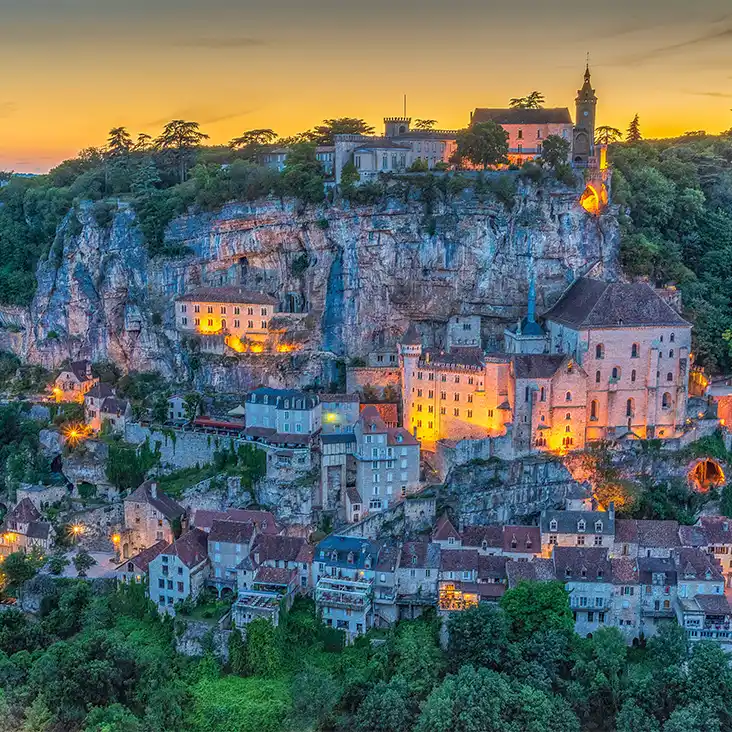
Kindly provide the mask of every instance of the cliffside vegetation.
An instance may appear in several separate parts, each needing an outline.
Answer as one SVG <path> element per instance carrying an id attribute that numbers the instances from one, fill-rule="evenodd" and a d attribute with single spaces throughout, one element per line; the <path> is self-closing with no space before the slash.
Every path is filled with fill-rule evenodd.
<path id="1" fill-rule="evenodd" d="M 613 200 L 628 211 L 620 217 L 623 233 L 621 260 L 626 273 L 631 276 L 646 276 L 656 284 L 676 283 L 682 288 L 685 311 L 694 324 L 694 351 L 696 361 L 712 371 L 730 372 L 732 367 L 732 213 L 732 130 L 718 137 L 696 132 L 680 138 L 644 141 L 610 146 L 610 158 L 614 168 Z"/>
<path id="2" fill-rule="evenodd" d="M 643 648 L 629 650 L 619 629 L 607 626 L 585 640 L 575 633 L 567 594 L 560 583 L 524 583 L 506 592 L 499 606 L 483 605 L 452 615 L 448 622 L 450 637 L 446 650 L 440 648 L 435 615 L 400 623 L 391 631 L 374 631 L 344 649 L 338 633 L 317 621 L 311 601 L 299 599 L 275 629 L 264 618 L 251 622 L 246 640 L 234 634 L 229 641 L 229 661 L 224 666 L 213 656 L 211 642 L 204 640 L 205 655 L 199 659 L 184 657 L 175 651 L 175 637 L 183 631 L 181 619 L 160 618 L 140 585 L 124 585 L 111 594 L 100 584 L 37 577 L 25 588 L 44 594 L 39 618 L 32 618 L 13 608 L 0 615 L 0 728 L 55 732 L 262 732 L 316 730 L 368 732 L 508 732 L 589 732 L 684 731 L 727 728 L 732 676 L 725 653 L 714 643 L 700 642 L 689 650 L 683 630 L 669 623 Z M 6 588 L 19 586 L 37 571 L 37 564 L 6 559 Z M 208 617 L 203 606 L 190 611 L 190 617 Z"/>

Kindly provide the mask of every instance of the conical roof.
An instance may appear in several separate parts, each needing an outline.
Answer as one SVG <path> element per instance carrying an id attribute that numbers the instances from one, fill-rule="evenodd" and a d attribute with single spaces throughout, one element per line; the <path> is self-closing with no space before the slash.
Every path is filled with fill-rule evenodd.
<path id="1" fill-rule="evenodd" d="M 418 346 L 422 344 L 421 337 L 413 321 L 403 335 L 401 340 L 401 344 L 404 345 Z"/>

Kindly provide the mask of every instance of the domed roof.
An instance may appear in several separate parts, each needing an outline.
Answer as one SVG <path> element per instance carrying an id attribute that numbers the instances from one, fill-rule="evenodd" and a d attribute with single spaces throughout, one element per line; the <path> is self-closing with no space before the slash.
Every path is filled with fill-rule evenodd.
<path id="1" fill-rule="evenodd" d="M 531 321 L 526 318 L 524 318 L 521 325 L 521 335 L 528 336 L 536 336 L 543 337 L 545 333 L 541 325 L 535 321 Z"/>

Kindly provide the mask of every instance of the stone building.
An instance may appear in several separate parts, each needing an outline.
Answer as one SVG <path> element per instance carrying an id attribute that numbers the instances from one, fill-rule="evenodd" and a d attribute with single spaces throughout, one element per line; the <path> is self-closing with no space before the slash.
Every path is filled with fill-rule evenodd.
<path id="1" fill-rule="evenodd" d="M 202 349 L 207 350 L 205 340 L 213 338 L 229 348 L 231 353 L 258 353 L 263 351 L 265 342 L 270 334 L 270 322 L 276 311 L 278 301 L 265 293 L 245 290 L 238 287 L 202 287 L 177 298 L 175 306 L 176 328 L 181 333 L 197 335 L 202 338 Z"/>
<path id="2" fill-rule="evenodd" d="M 333 394 L 327 393 L 319 395 L 321 406 L 321 422 L 323 434 L 340 433 L 351 433 L 359 415 L 359 396 L 355 394 Z"/>
<path id="3" fill-rule="evenodd" d="M 260 387 L 247 394 L 245 406 L 247 430 L 257 429 L 266 430 L 283 434 L 296 434 L 311 435 L 321 430 L 322 414 L 322 406 L 318 396 L 295 390 L 275 389 L 267 387 Z"/>
<path id="4" fill-rule="evenodd" d="M 150 562 L 165 550 L 169 546 L 169 541 L 161 540 L 134 556 L 126 560 L 116 568 L 116 576 L 118 581 L 124 583 L 144 583 L 147 579 Z"/>
<path id="5" fill-rule="evenodd" d="M 68 368 L 62 370 L 55 380 L 52 392 L 54 399 L 59 402 L 81 402 L 84 396 L 94 385 L 98 383 L 99 379 L 93 376 L 91 362 L 87 360 L 72 362 Z"/>
<path id="6" fill-rule="evenodd" d="M 540 519 L 542 550 L 542 556 L 550 556 L 554 547 L 587 547 L 611 549 L 613 547 L 615 532 L 615 514 L 614 507 L 612 503 L 607 511 L 574 511 L 548 510 L 543 512 Z"/>
<path id="7" fill-rule="evenodd" d="M 439 544 L 423 541 L 405 542 L 402 548 L 400 562 L 397 571 L 398 604 L 401 618 L 412 619 L 419 616 L 425 607 L 433 606 L 437 603 L 438 591 L 437 593 L 441 548 Z"/>
<path id="8" fill-rule="evenodd" d="M 155 603 L 159 611 L 175 615 L 175 603 L 190 599 L 195 600 L 202 590 L 209 571 L 208 550 L 208 535 L 199 529 L 194 528 L 186 532 L 151 561 L 148 566 L 149 578 L 148 590 L 150 599 Z"/>
<path id="9" fill-rule="evenodd" d="M 95 432 L 99 432 L 105 425 L 114 432 L 124 433 L 126 424 L 132 417 L 132 410 L 128 401 L 117 397 L 113 388 L 103 383 L 98 383 L 84 395 L 84 403 L 85 423 Z"/>
<path id="10" fill-rule="evenodd" d="M 55 531 L 50 523 L 42 520 L 41 512 L 28 497 L 24 497 L 7 513 L 0 529 L 0 557 L 16 552 L 29 552 L 35 549 L 44 554 L 51 549 L 55 535 Z"/>
<path id="11" fill-rule="evenodd" d="M 124 521 L 125 527 L 121 539 L 122 557 L 127 558 L 133 556 L 161 540 L 171 543 L 185 515 L 185 510 L 176 501 L 160 490 L 155 480 L 147 480 L 124 500 Z"/>
<path id="12" fill-rule="evenodd" d="M 680 545 L 701 549 L 711 556 L 715 557 L 719 564 L 725 579 L 725 587 L 732 587 L 732 520 L 724 516 L 701 516 L 694 526 L 679 526 Z"/>
<path id="13" fill-rule="evenodd" d="M 235 591 L 237 586 L 237 569 L 241 561 L 249 555 L 251 545 L 257 534 L 254 523 L 229 520 L 214 520 L 208 535 L 208 553 L 211 570 L 208 580 L 209 584 L 215 588 L 221 598 L 232 595 Z"/>
<path id="14" fill-rule="evenodd" d="M 650 637 L 655 634 L 662 623 L 674 622 L 676 616 L 677 594 L 677 568 L 672 558 L 661 559 L 652 557 L 639 557 L 637 561 L 639 572 L 640 593 L 641 599 L 639 631 L 646 637 Z"/>

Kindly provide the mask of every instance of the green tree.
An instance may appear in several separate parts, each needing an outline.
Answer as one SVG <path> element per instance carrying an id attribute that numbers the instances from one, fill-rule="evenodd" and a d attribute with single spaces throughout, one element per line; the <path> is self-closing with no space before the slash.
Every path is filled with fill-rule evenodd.
<path id="1" fill-rule="evenodd" d="M 307 667 L 293 678 L 292 690 L 293 720 L 296 729 L 310 729 L 314 722 L 316 729 L 321 729 L 326 725 L 332 716 L 340 696 L 340 688 L 329 673 L 318 667 Z"/>
<path id="2" fill-rule="evenodd" d="M 84 722 L 83 732 L 144 732 L 143 726 L 139 719 L 130 711 L 125 707 L 117 702 L 106 707 L 95 707 L 90 710 Z"/>
<path id="3" fill-rule="evenodd" d="M 366 123 L 363 119 L 357 118 L 343 117 L 323 120 L 323 124 L 317 126 L 310 131 L 304 134 L 305 140 L 316 145 L 333 145 L 335 136 L 339 134 L 348 134 L 371 135 L 374 133 L 374 128 Z"/>
<path id="4" fill-rule="evenodd" d="M 282 180 L 285 192 L 290 195 L 299 199 L 303 202 L 316 204 L 322 202 L 324 198 L 324 187 L 325 179 L 322 164 L 316 158 L 314 145 L 309 143 L 299 143 L 293 146 L 288 155 L 282 175 Z"/>
<path id="5" fill-rule="evenodd" d="M 491 165 L 507 163 L 508 145 L 508 134 L 502 126 L 492 121 L 474 125 L 467 129 L 458 133 L 457 138 L 457 153 L 460 158 L 467 159 L 475 165 L 481 165 L 485 170 Z"/>
<path id="6" fill-rule="evenodd" d="M 48 732 L 51 728 L 54 721 L 54 716 L 49 709 L 42 697 L 38 695 L 28 709 L 21 728 L 21 732 Z"/>
<path id="7" fill-rule="evenodd" d="M 282 671 L 282 650 L 280 637 L 277 630 L 270 621 L 264 618 L 257 618 L 247 625 L 247 631 L 245 657 L 246 661 L 246 667 L 249 673 L 256 676 L 269 677 L 277 676 Z"/>
<path id="8" fill-rule="evenodd" d="M 723 516 L 732 517 L 732 484 L 726 482 L 721 491 L 720 510 Z"/>
<path id="9" fill-rule="evenodd" d="M 79 577 L 86 577 L 87 570 L 98 563 L 96 561 L 86 550 L 81 550 L 73 557 L 73 563 Z"/>
<path id="10" fill-rule="evenodd" d="M 634 143 L 638 142 L 642 140 L 642 136 L 640 128 L 639 114 L 635 114 L 634 118 L 632 120 L 629 125 L 626 135 L 626 141 L 630 143 Z"/>
<path id="11" fill-rule="evenodd" d="M 277 133 L 268 128 L 261 128 L 244 132 L 242 135 L 233 139 L 229 143 L 230 147 L 235 148 L 245 148 L 253 144 L 260 145 L 268 145 L 273 143 L 278 137 Z"/>
<path id="12" fill-rule="evenodd" d="M 354 729 L 358 732 L 400 732 L 411 727 L 412 716 L 408 702 L 409 687 L 406 681 L 397 675 L 389 682 L 379 682 L 373 687 L 359 707 L 354 722 Z"/>
<path id="13" fill-rule="evenodd" d="M 135 152 L 145 152 L 151 150 L 153 145 L 152 137 L 148 134 L 144 133 L 139 133 L 136 141 L 133 148 Z"/>
<path id="14" fill-rule="evenodd" d="M 595 144 L 602 145 L 608 145 L 622 140 L 623 134 L 619 129 L 609 126 L 598 126 L 595 131 Z"/>
<path id="15" fill-rule="evenodd" d="M 403 622 L 397 626 L 390 648 L 393 656 L 394 674 L 405 681 L 409 690 L 409 696 L 418 699 L 423 699 L 430 693 L 441 675 L 444 666 L 443 655 L 438 642 L 438 630 L 434 623 L 422 619 L 412 622 Z"/>
<path id="16" fill-rule="evenodd" d="M 70 562 L 63 553 L 55 553 L 50 559 L 48 564 L 49 570 L 52 574 L 57 576 L 62 574 Z"/>
<path id="17" fill-rule="evenodd" d="M 538 109 L 542 108 L 545 98 L 541 92 L 537 91 L 533 91 L 525 97 L 512 98 L 509 104 L 511 108 L 528 109 Z"/>
<path id="18" fill-rule="evenodd" d="M 569 604 L 569 595 L 561 582 L 548 582 L 522 581 L 514 588 L 507 590 L 501 599 L 500 606 L 508 615 L 512 637 L 520 641 L 538 631 L 573 629 L 574 621 Z"/>
<path id="19" fill-rule="evenodd" d="M 133 146 L 132 138 L 125 127 L 115 127 L 110 130 L 108 137 L 106 148 L 108 156 L 112 158 L 126 156 L 129 154 Z"/>
<path id="20" fill-rule="evenodd" d="M 155 145 L 159 150 L 171 153 L 177 165 L 179 179 L 181 183 L 185 181 L 192 154 L 195 149 L 200 146 L 203 140 L 208 139 L 208 135 L 200 131 L 198 122 L 179 120 L 173 120 L 165 126 L 162 133 L 155 141 Z"/>
<path id="21" fill-rule="evenodd" d="M 202 397 L 200 393 L 196 392 L 188 392 L 184 398 L 186 418 L 191 422 L 199 414 L 202 402 Z"/>
<path id="22" fill-rule="evenodd" d="M 2 564 L 2 571 L 6 584 L 8 590 L 16 593 L 20 593 L 24 584 L 35 576 L 43 563 L 36 555 L 26 554 L 23 552 L 14 552 L 7 556 Z"/>
<path id="23" fill-rule="evenodd" d="M 557 170 L 561 165 L 566 165 L 569 158 L 570 149 L 570 145 L 569 141 L 557 135 L 550 135 L 543 141 L 541 158 L 550 168 Z"/>
<path id="24" fill-rule="evenodd" d="M 415 128 L 419 130 L 433 130 L 436 124 L 436 120 L 432 119 L 417 119 L 415 122 Z"/>
<path id="25" fill-rule="evenodd" d="M 341 186 L 344 188 L 351 188 L 357 184 L 360 179 L 360 175 L 356 167 L 353 162 L 349 160 L 349 161 L 345 163 L 341 171 Z"/>
<path id="26" fill-rule="evenodd" d="M 137 196 L 149 196 L 157 187 L 160 183 L 161 179 L 156 165 L 152 156 L 145 156 L 140 162 L 131 180 L 130 189 L 133 194 Z"/>
<path id="27" fill-rule="evenodd" d="M 616 724 L 617 732 L 660 732 L 660 726 L 658 721 L 654 716 L 631 700 L 624 705 L 616 717 Z"/>
<path id="28" fill-rule="evenodd" d="M 241 676 L 246 676 L 248 670 L 247 666 L 246 645 L 241 633 L 237 630 L 233 630 L 229 638 L 228 644 L 229 660 L 229 665 L 232 673 Z"/>
<path id="29" fill-rule="evenodd" d="M 447 650 L 451 667 L 456 670 L 462 666 L 471 663 L 475 665 L 496 669 L 500 668 L 508 647 L 509 619 L 506 613 L 500 608 L 486 604 L 480 604 L 462 612 L 454 613 L 449 616 L 447 624 L 448 636 L 448 646 Z"/>

